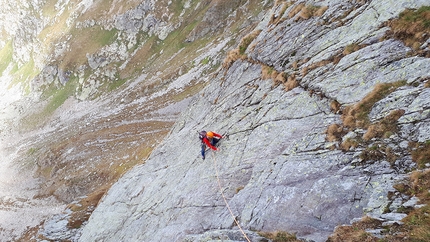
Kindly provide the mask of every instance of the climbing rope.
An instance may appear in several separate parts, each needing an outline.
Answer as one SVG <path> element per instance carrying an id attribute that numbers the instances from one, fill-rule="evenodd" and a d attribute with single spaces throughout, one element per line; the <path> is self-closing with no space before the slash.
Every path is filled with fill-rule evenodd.
<path id="1" fill-rule="evenodd" d="M 234 221 L 242 233 L 245 238 L 248 242 L 252 242 L 250 240 L 245 233 L 241 227 L 239 223 L 236 219 L 231 209 L 223 192 L 223 191 L 219 177 L 218 171 L 216 163 L 216 158 L 215 160 L 214 152 L 211 152 L 214 165 L 216 173 L 216 176 L 218 184 L 220 191 L 221 194 L 226 205 Z"/>

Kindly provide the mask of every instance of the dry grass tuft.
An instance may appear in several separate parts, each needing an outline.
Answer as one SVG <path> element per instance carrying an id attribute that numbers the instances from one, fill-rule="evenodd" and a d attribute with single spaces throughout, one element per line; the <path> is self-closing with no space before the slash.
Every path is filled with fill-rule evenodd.
<path id="1" fill-rule="evenodd" d="M 359 143 L 357 140 L 353 139 L 348 139 L 344 141 L 340 146 L 341 149 L 345 151 L 349 151 L 352 147 L 353 149 L 357 147 L 358 147 Z"/>
<path id="2" fill-rule="evenodd" d="M 295 88 L 296 87 L 300 86 L 299 85 L 298 80 L 297 82 L 296 77 L 293 73 L 293 75 L 288 76 L 287 81 L 283 83 L 285 88 L 285 91 L 289 91 Z"/>
<path id="3" fill-rule="evenodd" d="M 224 68 L 228 69 L 234 62 L 242 57 L 239 52 L 239 49 L 233 49 L 227 53 L 227 57 L 224 59 L 223 64 L 222 64 Z"/>
<path id="4" fill-rule="evenodd" d="M 302 8 L 302 9 L 299 14 L 298 17 L 298 18 L 302 18 L 302 19 L 306 20 L 312 17 L 313 15 L 311 8 L 310 8 L 306 6 L 307 7 Z"/>
<path id="5" fill-rule="evenodd" d="M 368 118 L 368 114 L 374 104 L 378 101 L 382 99 L 392 92 L 396 90 L 397 88 L 406 84 L 405 80 L 392 83 L 385 83 L 377 84 L 372 92 L 370 93 L 359 102 L 356 104 L 345 108 L 341 117 L 343 121 L 344 125 L 350 128 L 366 128 L 370 126 L 370 122 Z"/>
<path id="6" fill-rule="evenodd" d="M 343 242 L 347 241 L 350 242 L 374 242 L 378 241 L 378 238 L 374 237 L 366 232 L 365 233 L 365 229 L 378 227 L 382 225 L 381 221 L 368 217 L 364 217 L 362 220 L 354 223 L 350 226 L 337 226 L 333 234 L 328 238 L 327 242 Z"/>
<path id="7" fill-rule="evenodd" d="M 421 144 L 417 144 L 414 150 L 411 152 L 412 156 L 412 160 L 417 163 L 418 167 L 418 168 L 422 169 L 426 167 L 426 164 L 430 164 L 430 141 L 426 141 L 428 142 Z"/>
<path id="8" fill-rule="evenodd" d="M 376 124 L 373 124 L 369 126 L 366 133 L 363 135 L 363 139 L 366 141 L 367 141 L 377 136 L 379 132 L 380 133 L 383 132 L 382 127 L 380 125 Z"/>
<path id="9" fill-rule="evenodd" d="M 309 71 L 309 67 L 305 67 L 301 69 L 301 73 L 303 77 L 307 75 Z"/>
<path id="10" fill-rule="evenodd" d="M 423 196 L 422 199 L 429 199 L 430 197 L 427 197 L 427 193 L 429 192 L 430 186 L 430 170 L 426 170 L 424 171 L 415 171 L 411 173 L 410 177 L 410 181 L 412 185 L 412 188 L 416 191 L 415 194 L 422 193 Z"/>
<path id="11" fill-rule="evenodd" d="M 368 45 L 364 45 L 353 44 L 346 46 L 344 50 L 336 53 L 327 59 L 319 61 L 319 62 L 312 63 L 311 65 L 304 67 L 301 70 L 302 76 L 305 76 L 310 71 L 317 68 L 329 65 L 329 64 L 333 64 L 335 65 L 339 63 L 340 61 L 344 56 L 354 52 L 367 46 Z M 296 69 L 297 67 L 292 66 Z M 306 62 L 306 61 L 307 60 L 303 61 Z"/>
<path id="12" fill-rule="evenodd" d="M 367 141 L 373 138 L 378 137 L 378 138 L 383 137 L 387 138 L 392 134 L 397 132 L 398 131 L 397 120 L 406 112 L 403 110 L 394 110 L 387 116 L 381 121 L 375 124 L 371 124 L 368 128 L 367 132 L 363 135 L 363 140 Z"/>
<path id="13" fill-rule="evenodd" d="M 283 4 L 279 12 L 279 14 L 272 14 L 271 18 L 268 24 L 268 25 L 272 25 L 272 24 L 276 25 L 285 20 L 285 19 L 281 17 L 283 16 L 287 8 L 291 6 L 294 3 L 290 2 L 283 2 L 282 5 Z M 275 6 L 279 6 L 281 3 L 282 2 L 280 1 L 276 1 L 275 4 Z"/>
<path id="14" fill-rule="evenodd" d="M 321 8 L 320 6 L 316 12 L 315 12 L 314 16 L 319 17 L 323 15 L 328 8 L 328 6 L 321 6 Z"/>
<path id="15" fill-rule="evenodd" d="M 380 148 L 379 145 L 374 145 L 370 147 L 368 147 L 360 153 L 360 159 L 362 159 L 362 161 L 377 161 L 381 160 L 385 158 L 385 154 L 381 151 L 384 150 Z"/>
<path id="16" fill-rule="evenodd" d="M 368 45 L 359 45 L 355 43 L 351 44 L 345 47 L 344 51 L 341 53 L 345 56 L 352 53 L 357 51 L 367 46 Z"/>
<path id="17" fill-rule="evenodd" d="M 330 109 L 332 112 L 336 114 L 337 113 L 341 110 L 340 109 L 341 106 L 339 102 L 335 100 L 333 100 L 330 104 Z"/>
<path id="18" fill-rule="evenodd" d="M 342 124 L 332 124 L 327 128 L 326 135 L 326 139 L 330 142 L 341 141 L 346 133 L 357 128 L 368 129 L 362 138 L 345 139 L 339 146 L 340 149 L 344 151 L 348 151 L 361 145 L 365 146 L 362 142 L 366 142 L 374 138 L 388 138 L 392 135 L 398 132 L 397 120 L 406 112 L 403 110 L 394 110 L 380 121 L 376 123 L 371 123 L 368 117 L 369 112 L 375 103 L 394 91 L 399 87 L 407 83 L 404 81 L 397 81 L 399 82 L 391 83 L 377 84 L 372 92 L 370 93 L 359 102 L 353 105 L 348 106 L 343 109 L 341 114 Z M 385 159 L 391 163 L 394 163 L 398 158 L 391 148 L 382 142 L 367 148 L 361 152 L 360 157 L 363 161 L 373 160 L 374 161 Z M 333 101 L 330 105 L 331 110 L 336 113 L 340 112 L 340 105 L 337 101 Z"/>
<path id="19" fill-rule="evenodd" d="M 302 240 L 297 239 L 296 235 L 285 232 L 278 231 L 276 232 L 261 232 L 258 234 L 274 242 L 299 242 Z"/>
<path id="20" fill-rule="evenodd" d="M 274 68 L 266 65 L 262 65 L 262 74 L 261 79 L 264 80 L 273 79 L 274 81 L 279 74 Z"/>
<path id="21" fill-rule="evenodd" d="M 232 50 L 228 52 L 227 56 L 224 60 L 222 66 L 227 69 L 237 60 L 240 59 L 246 59 L 247 57 L 245 53 L 248 47 L 251 43 L 261 32 L 261 30 L 255 30 L 242 38 L 239 44 L 238 48 Z M 255 43 L 252 47 L 253 48 L 255 47 Z"/>
<path id="22" fill-rule="evenodd" d="M 284 0 L 275 0 L 274 6 L 276 6 L 280 5 L 283 1 Z"/>
<path id="23" fill-rule="evenodd" d="M 306 7 L 302 7 L 300 12 L 299 13 L 297 20 L 301 18 L 302 19 L 306 20 L 312 17 L 315 17 L 322 16 L 324 13 L 328 8 L 327 6 L 321 6 L 309 5 L 304 6 Z"/>
<path id="24" fill-rule="evenodd" d="M 244 55 L 246 50 L 252 41 L 260 34 L 262 30 L 255 30 L 241 39 L 239 46 L 239 53 L 240 55 Z"/>
<path id="25" fill-rule="evenodd" d="M 334 64 L 335 65 L 343 58 L 343 54 L 341 52 L 337 52 L 339 53 L 336 53 L 332 56 L 330 58 L 313 63 L 310 65 L 302 68 L 301 73 L 302 71 L 302 76 L 308 75 L 307 74 L 308 72 L 314 69 L 325 66 L 330 64 Z M 302 61 L 305 62 L 307 62 L 307 60 Z"/>
<path id="26" fill-rule="evenodd" d="M 295 70 L 297 70 L 298 66 L 298 61 L 294 61 L 292 64 L 292 68 Z"/>
<path id="27" fill-rule="evenodd" d="M 391 163 L 392 165 L 398 158 L 398 156 L 394 153 L 392 148 L 390 147 L 386 147 L 385 150 L 386 157 L 387 161 Z"/>
<path id="28" fill-rule="evenodd" d="M 345 133 L 345 132 L 342 126 L 338 124 L 331 124 L 328 128 L 326 132 L 327 136 L 327 140 L 330 142 L 338 141 L 342 139 L 342 137 Z"/>
<path id="29" fill-rule="evenodd" d="M 269 66 L 265 65 L 262 64 L 262 72 L 261 79 L 263 80 L 272 79 L 273 81 L 273 86 L 278 86 L 282 84 L 284 87 L 285 91 L 289 91 L 298 86 L 300 85 L 296 79 L 296 78 L 295 74 L 289 75 L 286 74 L 288 73 L 282 72 L 278 73 L 274 68 Z"/>
<path id="30" fill-rule="evenodd" d="M 301 3 L 297 5 L 288 13 L 288 17 L 290 18 L 294 18 L 292 17 L 296 16 L 299 12 L 303 11 L 302 10 L 305 6 L 305 4 L 303 3 Z"/>
<path id="31" fill-rule="evenodd" d="M 244 186 L 239 186 L 241 187 L 236 188 L 236 194 L 240 192 L 240 191 L 244 189 Z"/>
<path id="32" fill-rule="evenodd" d="M 415 50 L 416 54 L 423 56 L 430 57 L 430 51 L 420 48 L 428 38 L 430 34 L 430 6 L 423 6 L 416 10 L 410 9 L 406 10 L 399 15 L 399 19 L 392 20 L 384 24 L 392 29 L 388 31 L 386 37 L 391 38 L 395 38 L 400 40 L 404 42 L 406 46 L 408 46 Z"/>
<path id="33" fill-rule="evenodd" d="M 284 72 L 280 72 L 282 73 L 278 73 L 274 79 L 274 81 L 275 85 L 284 84 L 286 82 L 287 78 L 287 74 Z"/>

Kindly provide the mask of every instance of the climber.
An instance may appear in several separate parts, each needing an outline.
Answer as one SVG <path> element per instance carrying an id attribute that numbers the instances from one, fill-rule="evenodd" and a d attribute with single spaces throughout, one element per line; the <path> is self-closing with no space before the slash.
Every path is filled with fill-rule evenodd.
<path id="1" fill-rule="evenodd" d="M 220 140 L 221 139 L 223 138 L 222 135 L 216 133 L 211 131 L 205 132 L 207 131 L 202 131 L 199 133 L 199 137 L 201 141 L 201 153 L 203 161 L 205 158 L 205 154 L 206 146 L 214 150 L 219 150 L 215 146 Z"/>

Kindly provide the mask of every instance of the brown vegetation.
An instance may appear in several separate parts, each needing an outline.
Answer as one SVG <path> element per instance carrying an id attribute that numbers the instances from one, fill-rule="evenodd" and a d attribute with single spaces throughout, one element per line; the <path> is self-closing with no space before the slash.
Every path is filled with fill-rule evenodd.
<path id="1" fill-rule="evenodd" d="M 261 65 L 262 67 L 262 72 L 261 79 L 264 80 L 271 79 L 275 80 L 276 78 L 279 74 L 274 68 L 266 65 Z"/>
<path id="2" fill-rule="evenodd" d="M 289 91 L 295 88 L 296 87 L 300 86 L 299 85 L 298 80 L 297 82 L 296 77 L 294 74 L 289 76 L 288 77 L 286 82 L 283 82 L 284 87 L 285 91 Z"/>
<path id="3" fill-rule="evenodd" d="M 240 55 L 244 55 L 246 50 L 252 41 L 260 34 L 262 30 L 256 30 L 254 31 L 242 38 L 239 44 L 239 53 Z"/>
<path id="4" fill-rule="evenodd" d="M 240 55 L 239 50 L 240 49 L 234 49 L 228 52 L 226 57 L 223 62 L 223 67 L 227 69 L 237 60 L 240 59 L 244 59 L 247 57 L 243 55 Z"/>
<path id="5" fill-rule="evenodd" d="M 40 228 L 41 229 L 43 226 L 44 221 L 38 225 L 30 228 L 29 228 L 17 239 L 14 241 L 20 241 L 33 242 L 42 241 L 47 238 L 40 234 L 38 234 Z"/>
<path id="6" fill-rule="evenodd" d="M 90 216 L 93 211 L 97 206 L 100 200 L 106 192 L 108 188 L 108 186 L 99 189 L 94 192 L 83 198 L 77 203 L 73 203 L 68 205 L 68 207 L 72 212 L 68 221 L 68 225 L 67 226 L 71 228 L 77 228 L 81 227 L 82 224 L 88 220 Z"/>
<path id="7" fill-rule="evenodd" d="M 364 230 L 371 228 L 380 227 L 383 223 L 380 221 L 369 217 L 365 217 L 359 221 L 354 223 L 350 226 L 341 226 L 337 227 L 332 235 L 328 238 L 327 242 L 346 242 L 344 241 L 353 242 L 375 242 L 379 240 L 368 233 Z"/>
<path id="8" fill-rule="evenodd" d="M 278 72 L 272 67 L 265 65 L 262 64 L 262 72 L 261 79 L 264 80 L 271 79 L 273 80 L 273 84 L 274 86 L 283 85 L 285 91 L 289 91 L 299 86 L 299 82 L 296 79 L 296 77 L 294 73 L 290 75 L 284 72 Z"/>
<path id="9" fill-rule="evenodd" d="M 416 10 L 411 9 L 407 9 L 399 15 L 399 19 L 395 19 L 388 22 L 384 24 L 392 29 L 386 33 L 386 38 L 395 38 L 400 40 L 404 42 L 406 46 L 411 47 L 415 52 L 415 54 L 423 56 L 430 57 L 430 51 L 424 49 L 427 48 L 420 48 L 428 38 L 430 34 L 430 6 L 423 6 Z"/>
<path id="10" fill-rule="evenodd" d="M 345 56 L 352 53 L 357 51 L 367 46 L 368 45 L 361 45 L 354 43 L 352 44 L 351 44 L 345 47 L 343 52 L 341 53 Z"/>
<path id="11" fill-rule="evenodd" d="M 430 202 L 430 170 L 425 170 L 423 171 L 414 171 L 410 176 L 410 181 L 411 187 L 410 194 L 408 195 L 413 195 L 418 197 L 422 203 L 426 203 Z"/>
<path id="12" fill-rule="evenodd" d="M 377 84 L 371 93 L 370 93 L 359 102 L 357 104 L 346 107 L 343 111 L 342 117 L 341 117 L 344 125 L 352 129 L 355 128 L 369 128 L 370 122 L 368 118 L 368 114 L 375 103 L 394 91 L 399 87 L 406 84 L 405 80 L 392 83 L 383 83 Z"/>
<path id="13" fill-rule="evenodd" d="M 388 241 L 392 242 L 409 241 L 430 241 L 430 207 L 428 204 L 430 201 L 430 170 L 423 171 L 416 171 L 412 172 L 408 180 L 393 186 L 399 192 L 408 196 L 416 196 L 424 206 L 419 208 L 413 209 L 400 208 L 400 211 L 408 214 L 402 221 L 403 225 L 396 224 L 388 226 L 382 226 L 381 221 L 372 219 L 367 217 L 356 223 L 353 223 L 352 226 L 341 226 L 336 228 L 333 235 L 329 236 L 328 242 L 353 241 L 376 241 Z M 374 229 L 376 228 L 384 228 L 385 230 L 382 238 L 377 238 L 365 232 L 366 229 Z"/>
<path id="14" fill-rule="evenodd" d="M 409 241 L 430 241 L 430 206 L 428 205 L 430 201 L 430 170 L 426 170 L 424 171 L 416 171 L 412 172 L 409 178 L 409 181 L 397 184 L 394 187 L 400 192 L 409 196 L 414 196 L 418 197 L 421 203 L 426 205 L 420 208 L 408 212 L 408 216 L 403 219 L 404 225 L 395 229 L 394 235 L 387 236 L 388 241 L 400 241 L 400 239 L 409 238 Z M 394 230 L 391 227 L 390 230 Z"/>
<path id="15" fill-rule="evenodd" d="M 361 146 L 366 147 L 365 141 L 366 142 L 374 138 L 388 138 L 392 135 L 398 132 L 397 120 L 406 112 L 403 110 L 394 110 L 388 115 L 378 122 L 371 123 L 368 117 L 369 112 L 375 103 L 394 91 L 399 87 L 406 84 L 405 81 L 398 81 L 400 82 L 377 84 L 372 92 L 371 92 L 359 102 L 353 105 L 348 106 L 342 110 L 342 124 L 332 124 L 327 128 L 326 135 L 326 139 L 330 142 L 341 141 L 347 132 L 358 128 L 367 129 L 363 136 L 364 137 L 350 138 L 345 140 L 338 146 L 341 150 L 346 151 Z M 363 150 L 360 155 L 360 160 L 365 161 L 373 160 L 373 161 L 385 159 L 393 165 L 397 158 L 397 156 L 390 147 L 383 143 L 382 141 Z M 331 110 L 336 113 L 340 111 L 340 105 L 337 101 L 333 101 L 330 105 Z"/>
<path id="16" fill-rule="evenodd" d="M 247 57 L 245 53 L 248 47 L 251 43 L 261 32 L 261 30 L 255 30 L 242 38 L 238 46 L 238 48 L 232 50 L 227 53 L 227 57 L 224 59 L 223 63 L 223 67 L 227 69 L 237 60 L 240 59 L 246 59 Z"/>
<path id="17" fill-rule="evenodd" d="M 425 168 L 426 164 L 430 164 L 430 141 L 425 142 L 427 143 L 416 143 L 414 148 L 411 152 L 412 156 L 412 160 L 417 163 L 418 167 L 418 168 L 422 169 Z"/>
<path id="18" fill-rule="evenodd" d="M 367 141 L 375 137 L 381 138 L 382 137 L 387 138 L 391 135 L 389 134 L 397 133 L 398 131 L 398 127 L 396 123 L 397 121 L 405 112 L 404 110 L 394 110 L 387 116 L 382 120 L 381 121 L 374 124 L 371 124 L 368 128 L 367 132 L 363 135 L 363 140 Z"/>
<path id="19" fill-rule="evenodd" d="M 280 72 L 282 73 L 278 73 L 274 79 L 275 86 L 276 85 L 280 84 L 284 84 L 286 83 L 288 78 L 291 78 L 286 76 L 288 75 L 284 72 Z"/>
<path id="20" fill-rule="evenodd" d="M 296 16 L 299 12 L 303 11 L 302 10 L 305 6 L 305 4 L 303 3 L 301 3 L 297 5 L 288 13 L 288 17 L 290 18 L 294 18 L 292 17 Z"/>
<path id="21" fill-rule="evenodd" d="M 342 139 L 343 135 L 347 134 L 343 126 L 338 124 L 331 124 L 328 128 L 326 132 L 327 136 L 327 140 L 330 142 L 339 141 Z"/>
<path id="22" fill-rule="evenodd" d="M 300 18 L 306 20 L 312 17 L 315 17 L 322 16 L 324 13 L 328 8 L 327 6 L 322 6 L 308 5 L 304 6 L 306 7 L 301 8 L 301 11 L 300 11 L 297 19 L 295 20 L 299 20 Z"/>
<path id="23" fill-rule="evenodd" d="M 281 17 L 283 16 L 287 8 L 291 6 L 294 3 L 287 1 L 289 2 L 285 1 L 286 2 L 282 2 L 282 7 L 281 8 L 278 14 L 272 14 L 271 18 L 268 24 L 268 25 L 272 25 L 272 24 L 276 25 L 285 20 L 285 19 Z M 276 0 L 278 1 L 275 2 L 275 6 L 279 6 L 281 3 L 281 1 Z"/>
<path id="24" fill-rule="evenodd" d="M 363 161 L 376 161 L 384 159 L 386 157 L 383 151 L 384 149 L 382 146 L 382 144 L 375 144 L 375 145 L 368 147 L 364 150 L 362 151 L 360 155 L 360 159 Z"/>
<path id="25" fill-rule="evenodd" d="M 333 100 L 330 104 L 330 110 L 334 113 L 338 113 L 340 110 L 341 106 L 339 102 L 335 100 Z"/>
<path id="26" fill-rule="evenodd" d="M 407 223 L 406 224 L 405 228 L 408 235 L 407 237 L 411 238 L 411 241 L 430 241 L 430 206 L 428 205 L 427 205 L 423 207 L 418 209 L 417 209 L 412 212 L 404 219 L 402 220 Z M 427 179 L 429 178 L 428 176 Z"/>
<path id="27" fill-rule="evenodd" d="M 274 242 L 299 242 L 302 240 L 297 239 L 295 235 L 293 234 L 288 233 L 286 232 L 279 231 L 275 232 L 260 232 L 259 234 L 264 237 Z"/>
<path id="28" fill-rule="evenodd" d="M 324 13 L 328 8 L 327 6 L 305 5 L 307 4 L 301 3 L 297 5 L 288 13 L 288 18 L 292 18 L 297 15 L 298 15 L 296 19 L 295 20 L 297 21 L 301 19 L 306 20 L 312 17 L 315 17 L 322 16 Z"/>
<path id="29" fill-rule="evenodd" d="M 345 151 L 347 151 L 351 149 L 351 148 L 355 148 L 358 147 L 359 143 L 356 139 L 346 139 L 345 141 L 341 143 L 340 148 Z"/>

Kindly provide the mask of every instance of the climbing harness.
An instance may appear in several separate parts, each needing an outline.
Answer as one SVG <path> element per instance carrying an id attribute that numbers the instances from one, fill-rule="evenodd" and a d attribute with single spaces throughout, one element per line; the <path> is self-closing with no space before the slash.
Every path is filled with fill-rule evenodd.
<path id="1" fill-rule="evenodd" d="M 216 173 L 216 176 L 218 184 L 220 191 L 220 192 L 227 207 L 234 221 L 242 233 L 245 238 L 248 242 L 252 242 L 250 240 L 245 233 L 241 227 L 239 223 L 236 219 L 231 209 L 223 192 L 223 191 L 219 177 L 218 170 L 217 168 L 215 156 L 213 152 L 212 153 L 212 157 Z"/>

